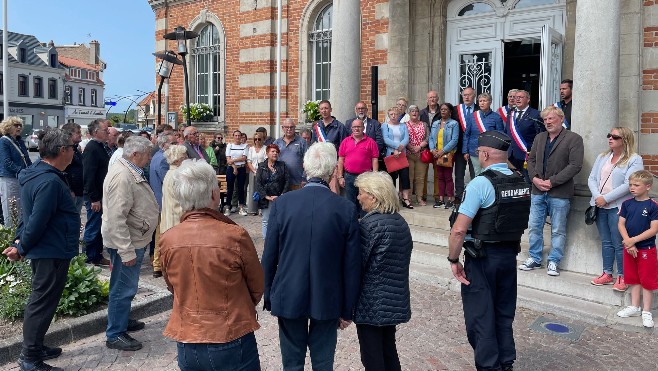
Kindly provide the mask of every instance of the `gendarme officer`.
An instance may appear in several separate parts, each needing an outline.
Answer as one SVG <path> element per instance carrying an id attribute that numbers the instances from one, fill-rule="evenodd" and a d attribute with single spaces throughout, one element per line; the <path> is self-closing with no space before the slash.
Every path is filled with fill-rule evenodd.
<path id="1" fill-rule="evenodd" d="M 462 283 L 461 291 L 466 329 L 469 342 L 474 350 L 476 370 L 512 370 L 516 354 L 512 326 L 515 315 L 517 288 L 516 256 L 520 249 L 520 240 L 528 222 L 530 203 L 530 188 L 521 175 L 510 170 L 507 165 L 507 153 L 511 140 L 507 135 L 497 131 L 489 131 L 481 134 L 478 139 L 478 152 L 483 171 L 468 184 L 449 238 L 449 259 L 454 277 Z M 464 267 L 458 260 L 463 246 L 465 250 Z M 472 239 L 464 242 L 470 225 Z"/>

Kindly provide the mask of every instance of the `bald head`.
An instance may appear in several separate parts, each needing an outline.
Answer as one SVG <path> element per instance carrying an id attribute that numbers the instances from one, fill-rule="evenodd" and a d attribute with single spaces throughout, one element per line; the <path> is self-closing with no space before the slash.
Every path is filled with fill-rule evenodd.
<path id="1" fill-rule="evenodd" d="M 287 118 L 283 120 L 282 129 L 284 134 L 283 136 L 288 139 L 293 139 L 295 136 L 296 123 L 295 122 L 292 118 Z"/>

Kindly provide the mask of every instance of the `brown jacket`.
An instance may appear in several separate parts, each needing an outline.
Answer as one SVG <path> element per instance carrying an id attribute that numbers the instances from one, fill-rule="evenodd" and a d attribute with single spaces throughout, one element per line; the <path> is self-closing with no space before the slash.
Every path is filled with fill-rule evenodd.
<path id="1" fill-rule="evenodd" d="M 163 276 L 169 289 L 174 295 L 174 301 L 170 319 L 163 334 L 179 342 L 196 343 L 227 343 L 254 331 L 260 327 L 257 321 L 255 307 L 263 295 L 264 285 L 263 271 L 251 238 L 245 230 L 220 213 L 210 209 L 187 211 L 181 218 L 181 223 L 171 228 L 160 237 L 159 244 Z"/>
<path id="2" fill-rule="evenodd" d="M 544 165 L 544 157 L 547 138 L 549 133 L 547 131 L 539 133 L 535 138 L 527 162 L 527 169 L 530 180 L 537 177 L 543 180 L 550 179 L 552 187 L 548 192 L 548 195 L 555 198 L 562 198 L 569 199 L 573 197 L 574 193 L 574 178 L 581 170 L 583 165 L 584 149 L 583 140 L 581 136 L 576 133 L 566 129 L 563 129 L 554 140 L 555 141 L 547 159 L 547 164 L 545 174 L 543 169 Z M 532 194 L 543 194 L 533 183 L 532 188 Z"/>

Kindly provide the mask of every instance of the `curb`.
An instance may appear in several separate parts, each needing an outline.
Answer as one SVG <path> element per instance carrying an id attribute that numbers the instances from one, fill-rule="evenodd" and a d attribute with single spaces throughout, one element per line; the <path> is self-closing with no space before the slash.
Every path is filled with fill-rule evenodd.
<path id="1" fill-rule="evenodd" d="M 106 328 L 107 318 L 107 308 L 100 311 L 95 312 L 76 318 L 57 321 L 51 325 L 46 335 L 45 341 L 49 346 L 60 346 L 104 332 Z M 152 316 L 171 309 L 173 305 L 173 296 L 168 290 L 146 283 L 139 282 L 139 289 L 145 289 L 151 292 L 151 294 L 132 302 L 131 311 L 131 318 L 136 319 L 140 319 Z M 23 339 L 22 334 L 0 341 L 0 365 L 4 365 L 16 361 L 21 351 L 22 343 Z"/>

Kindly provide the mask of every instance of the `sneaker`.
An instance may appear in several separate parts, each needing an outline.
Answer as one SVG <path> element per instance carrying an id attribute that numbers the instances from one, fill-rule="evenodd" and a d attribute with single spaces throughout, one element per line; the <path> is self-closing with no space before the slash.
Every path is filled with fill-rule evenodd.
<path id="1" fill-rule="evenodd" d="M 627 306 L 627 307 L 617 312 L 617 316 L 622 318 L 635 317 L 640 316 L 642 313 L 641 309 L 638 307 L 631 306 Z"/>
<path id="2" fill-rule="evenodd" d="M 614 281 L 612 275 L 607 273 L 603 272 L 600 276 L 592 280 L 590 284 L 598 286 L 612 284 Z"/>
<path id="3" fill-rule="evenodd" d="M 228 217 L 229 216 L 231 215 L 230 207 L 227 207 L 224 211 L 224 215 Z"/>
<path id="4" fill-rule="evenodd" d="M 444 202 L 440 200 L 436 200 L 433 206 L 433 208 L 439 208 L 444 205 Z"/>
<path id="5" fill-rule="evenodd" d="M 19 367 L 21 371 L 64 371 L 64 368 L 54 367 L 49 365 L 45 363 L 41 360 L 31 361 L 24 360 L 19 358 L 18 363 Z"/>
<path id="6" fill-rule="evenodd" d="M 242 206 L 239 210 L 239 215 L 243 216 L 247 216 L 248 214 Z"/>
<path id="7" fill-rule="evenodd" d="M 53 359 L 59 357 L 62 353 L 62 348 L 56 347 L 48 347 L 44 345 L 43 347 L 42 345 L 42 352 L 41 359 L 44 360 L 48 360 Z"/>
<path id="8" fill-rule="evenodd" d="M 447 201 L 445 204 L 445 209 L 450 209 L 454 207 L 452 206 L 456 206 L 454 205 L 456 204 L 451 201 Z"/>
<path id="9" fill-rule="evenodd" d="M 142 343 L 138 341 L 127 334 L 125 332 L 115 339 L 106 341 L 106 346 L 111 349 L 115 349 L 127 351 L 134 351 L 138 350 L 142 348 Z"/>
<path id="10" fill-rule="evenodd" d="M 528 271 L 532 270 L 536 268 L 540 268 L 542 264 L 535 262 L 532 258 L 528 257 L 524 263 L 518 266 L 518 269 L 526 271 Z"/>
<path id="11" fill-rule="evenodd" d="M 234 213 L 238 212 L 238 208 L 237 206 L 233 206 L 232 208 L 231 206 L 230 212 L 233 213 Z"/>
<path id="12" fill-rule="evenodd" d="M 110 260 L 106 258 L 103 257 L 102 259 L 97 262 L 94 262 L 93 265 L 101 267 L 109 267 L 110 265 Z"/>
<path id="13" fill-rule="evenodd" d="M 614 283 L 613 288 L 614 291 L 623 292 L 624 292 L 627 290 L 628 286 L 625 284 L 623 276 L 617 276 L 616 282 Z"/>
<path id="14" fill-rule="evenodd" d="M 557 265 L 555 262 L 549 261 L 547 268 L 547 274 L 551 276 L 558 276 L 560 275 L 559 270 L 557 267 Z"/>
<path id="15" fill-rule="evenodd" d="M 162 271 L 156 271 L 154 270 L 152 275 L 154 279 L 155 278 L 159 278 L 162 277 Z"/>
<path id="16" fill-rule="evenodd" d="M 132 319 L 129 319 L 127 329 L 127 331 L 131 332 L 138 331 L 144 328 L 145 327 L 145 323 L 144 322 Z"/>
<path id="17" fill-rule="evenodd" d="M 642 312 L 641 317 L 642 315 L 642 320 L 643 326 L 649 328 L 653 328 L 654 326 L 654 322 L 652 318 L 652 314 L 651 312 L 643 311 Z"/>

